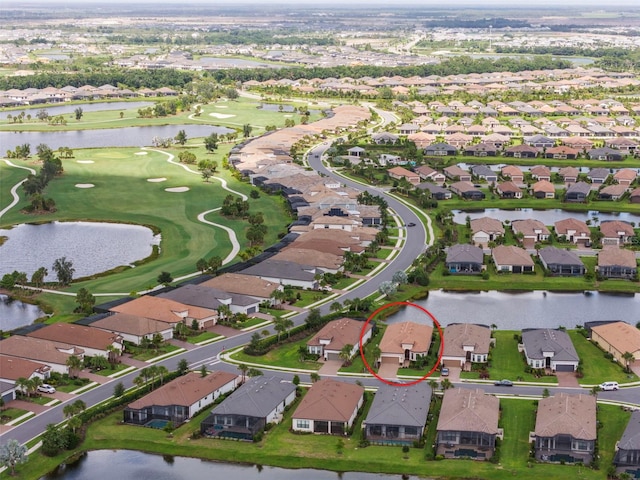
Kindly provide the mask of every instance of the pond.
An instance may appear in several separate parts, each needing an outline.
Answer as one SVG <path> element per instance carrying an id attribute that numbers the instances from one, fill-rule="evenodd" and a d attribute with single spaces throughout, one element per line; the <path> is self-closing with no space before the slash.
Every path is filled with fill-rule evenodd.
<path id="1" fill-rule="evenodd" d="M 0 236 L 6 236 L 7 240 L 0 248 L 0 276 L 15 270 L 26 273 L 29 278 L 39 267 L 44 267 L 49 271 L 45 281 L 57 281 L 57 276 L 51 267 L 57 258 L 65 257 L 72 262 L 75 270 L 74 279 L 106 271 L 122 265 L 129 265 L 150 256 L 153 250 L 153 245 L 160 245 L 160 235 L 154 235 L 152 230 L 146 227 L 136 225 L 90 222 L 52 222 L 38 225 L 22 224 L 10 229 L 0 229 Z"/>
<path id="2" fill-rule="evenodd" d="M 342 473 L 311 469 L 286 469 L 266 466 L 230 464 L 183 457 L 163 456 L 128 450 L 98 450 L 83 454 L 79 460 L 66 466 L 60 466 L 53 472 L 41 478 L 40 480 L 82 480 L 89 478 L 93 480 L 111 480 L 115 478 L 123 480 L 195 480 L 217 478 L 228 480 L 297 480 L 301 478 L 312 480 L 355 480 L 414 479 L 418 477 L 408 476 L 352 472 Z"/>
<path id="3" fill-rule="evenodd" d="M 629 222 L 633 222 L 636 226 L 640 225 L 640 215 L 626 212 L 612 212 L 608 213 L 596 211 L 579 212 L 560 209 L 539 210 L 528 208 L 509 210 L 493 208 L 473 210 L 452 210 L 453 218 L 454 223 L 465 224 L 467 215 L 471 220 L 482 217 L 490 217 L 504 222 L 506 220 L 512 221 L 522 219 L 536 219 L 547 225 L 552 225 L 557 221 L 568 218 L 575 218 L 584 221 L 590 220 L 593 225 L 599 224 L 603 221 L 614 220 L 619 220 Z M 597 222 L 593 219 L 597 217 Z"/>
<path id="4" fill-rule="evenodd" d="M 151 146 L 154 137 L 171 138 L 175 137 L 180 130 L 184 130 L 188 138 L 195 137 L 206 137 L 212 133 L 223 134 L 230 133 L 235 130 L 224 127 L 209 125 L 166 125 L 162 126 L 128 127 L 108 129 L 38 132 L 0 132 L 0 141 L 3 151 L 15 149 L 19 145 L 29 142 L 33 153 L 36 146 L 43 143 L 56 151 L 59 147 L 80 148 L 119 147 L 132 147 Z"/>
<path id="5" fill-rule="evenodd" d="M 282 65 L 271 64 L 252 60 L 243 59 L 228 57 L 209 57 L 203 56 L 197 61 L 207 68 L 217 67 L 226 68 L 282 68 Z"/>
<path id="6" fill-rule="evenodd" d="M 440 290 L 429 291 L 428 297 L 413 302 L 432 313 L 438 322 L 443 326 L 453 323 L 477 323 L 487 325 L 495 324 L 499 330 L 519 330 L 525 328 L 556 328 L 560 326 L 571 328 L 589 321 L 604 320 L 622 320 L 634 325 L 640 320 L 640 295 L 626 294 L 612 294 L 597 292 L 560 293 L 541 291 L 510 293 L 494 291 L 470 292 L 448 292 Z M 404 321 L 412 321 L 431 324 L 431 320 L 422 312 L 414 308 L 407 308 L 387 318 L 388 323 Z"/>
<path id="7" fill-rule="evenodd" d="M 36 106 L 29 108 L 15 109 L 13 110 L 0 112 L 0 119 L 7 119 L 9 114 L 14 117 L 24 111 L 26 116 L 30 114 L 34 118 L 40 110 L 45 110 L 51 116 L 55 116 L 63 114 L 72 114 L 79 106 L 85 112 L 107 111 L 145 108 L 149 106 L 153 106 L 154 102 L 145 101 L 135 102 L 107 102 L 87 103 L 68 105 L 46 106 Z"/>
<path id="8" fill-rule="evenodd" d="M 13 330 L 19 327 L 33 323 L 33 321 L 46 315 L 38 306 L 12 299 L 6 295 L 0 294 L 0 323 L 2 330 L 7 331 Z"/>

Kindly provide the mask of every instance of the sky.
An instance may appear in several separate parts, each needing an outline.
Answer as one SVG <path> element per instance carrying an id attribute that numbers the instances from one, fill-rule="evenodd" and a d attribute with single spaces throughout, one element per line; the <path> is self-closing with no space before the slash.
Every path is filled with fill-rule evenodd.
<path id="1" fill-rule="evenodd" d="M 426 6 L 437 6 L 441 7 L 456 6 L 486 7 L 496 5 L 507 5 L 511 7 L 531 7 L 535 5 L 555 5 L 559 7 L 568 6 L 583 6 L 591 8 L 605 8 L 609 9 L 614 6 L 631 7 L 640 7 L 638 0 L 611 0 L 605 3 L 601 0 L 561 0 L 535 0 L 535 2 L 528 0 L 447 0 L 445 4 L 440 0 L 349 0 L 347 5 L 380 6 L 407 5 Z M 182 1 L 174 0 L 66 0 L 55 3 L 80 5 L 90 3 L 131 4 L 139 3 L 160 4 L 207 4 L 212 6 L 216 4 L 263 4 L 268 3 L 273 4 L 314 5 L 320 7 L 326 5 L 345 5 L 345 0 L 266 0 L 216 0 L 186 0 Z M 13 5 L 22 3 L 27 4 L 31 1 L 10 1 Z M 43 3 L 37 1 L 35 3 Z"/>

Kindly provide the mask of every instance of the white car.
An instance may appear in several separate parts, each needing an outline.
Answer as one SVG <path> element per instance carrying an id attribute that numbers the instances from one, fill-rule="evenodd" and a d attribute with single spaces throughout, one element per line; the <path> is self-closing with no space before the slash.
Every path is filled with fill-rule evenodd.
<path id="1" fill-rule="evenodd" d="M 55 393 L 56 389 L 52 386 L 48 384 L 43 384 L 37 387 L 37 391 L 42 393 L 46 393 L 50 394 Z"/>
<path id="2" fill-rule="evenodd" d="M 604 391 L 615 391 L 619 389 L 619 386 L 617 382 L 616 382 L 610 381 L 612 382 L 605 382 L 599 385 L 600 389 Z"/>

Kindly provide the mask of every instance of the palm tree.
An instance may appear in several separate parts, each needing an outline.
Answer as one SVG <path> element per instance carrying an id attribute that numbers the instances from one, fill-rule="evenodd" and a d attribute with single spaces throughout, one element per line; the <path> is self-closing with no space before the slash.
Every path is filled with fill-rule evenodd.
<path id="1" fill-rule="evenodd" d="M 29 385 L 29 380 L 25 377 L 20 377 L 15 381 L 15 385 L 18 390 L 24 395 L 28 395 Z"/>
<path id="2" fill-rule="evenodd" d="M 36 376 L 36 377 L 31 378 L 28 382 L 28 392 L 29 396 L 34 395 L 36 394 L 38 387 L 42 385 L 44 383 L 43 382 L 41 378 Z"/>
<path id="3" fill-rule="evenodd" d="M 310 374 L 310 378 L 312 382 L 313 384 L 321 379 L 320 375 L 316 372 L 314 372 Z"/>
<path id="4" fill-rule="evenodd" d="M 157 369 L 157 373 L 160 378 L 160 385 L 164 384 L 163 383 L 164 378 L 168 373 L 169 375 L 169 370 L 164 366 L 158 366 Z"/>
<path id="5" fill-rule="evenodd" d="M 454 387 L 454 386 L 448 378 L 446 378 L 441 381 L 441 387 L 443 391 L 445 391 L 449 389 Z"/>
<path id="6" fill-rule="evenodd" d="M 351 344 L 345 344 L 342 348 L 339 354 L 339 358 L 343 360 L 343 365 L 347 366 L 347 365 L 351 363 L 350 361 L 351 357 L 351 353 L 353 349 L 353 345 Z"/>
<path id="7" fill-rule="evenodd" d="M 108 353 L 108 360 L 111 365 L 114 366 L 116 362 L 117 358 L 121 353 L 121 351 L 114 346 L 112 345 L 108 345 L 106 349 Z"/>
<path id="8" fill-rule="evenodd" d="M 248 365 L 247 365 L 243 363 L 238 365 L 238 369 L 242 372 L 242 383 L 246 382 L 245 381 L 246 376 L 247 372 L 249 369 Z"/>
<path id="9" fill-rule="evenodd" d="M 77 378 L 79 373 L 82 368 L 82 362 L 80 358 L 75 355 L 71 355 L 67 358 L 66 365 L 69 369 L 69 375 L 73 378 Z"/>
<path id="10" fill-rule="evenodd" d="M 627 351 L 622 355 L 622 357 L 626 363 L 626 368 L 625 368 L 627 373 L 631 373 L 630 364 L 634 362 L 635 360 L 635 356 L 631 353 Z"/>

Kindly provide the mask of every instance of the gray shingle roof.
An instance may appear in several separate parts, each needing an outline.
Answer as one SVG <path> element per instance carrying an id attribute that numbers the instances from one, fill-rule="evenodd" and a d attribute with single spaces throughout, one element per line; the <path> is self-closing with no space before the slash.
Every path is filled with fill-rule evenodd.
<path id="1" fill-rule="evenodd" d="M 522 331 L 522 339 L 527 355 L 531 359 L 545 359 L 543 352 L 554 352 L 553 359 L 563 361 L 579 361 L 578 355 L 569 336 L 565 331 L 549 329 L 526 329 Z"/>
<path id="2" fill-rule="evenodd" d="M 635 410 L 632 414 L 628 424 L 619 443 L 619 448 L 625 450 L 640 450 L 640 410 Z"/>
<path id="3" fill-rule="evenodd" d="M 447 250 L 446 263 L 459 262 L 466 262 L 482 264 L 484 259 L 483 250 L 479 247 L 467 244 L 459 244 L 451 246 Z"/>
<path id="4" fill-rule="evenodd" d="M 566 250 L 551 246 L 543 248 L 539 251 L 539 255 L 547 266 L 553 264 L 560 265 L 584 265 L 584 264 L 576 253 L 570 250 Z"/>
<path id="5" fill-rule="evenodd" d="M 245 275 L 254 275 L 259 277 L 276 278 L 306 281 L 313 281 L 315 274 L 315 267 L 308 265 L 301 265 L 296 263 L 285 261 L 265 260 L 238 273 Z"/>
<path id="6" fill-rule="evenodd" d="M 431 389 L 425 382 L 423 382 L 407 387 L 396 387 L 389 385 L 382 385 L 376 393 L 368 414 L 364 423 L 366 424 L 387 425 L 396 425 L 422 427 L 425 425 L 429 409 L 432 394 Z"/>
<path id="7" fill-rule="evenodd" d="M 212 410 L 211 414 L 220 414 L 243 415 L 262 418 L 267 416 L 295 390 L 296 386 L 289 382 L 285 382 L 276 377 L 269 377 L 259 376 L 248 380 L 244 385 L 235 391 L 221 403 Z"/>

